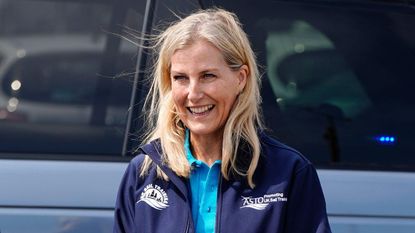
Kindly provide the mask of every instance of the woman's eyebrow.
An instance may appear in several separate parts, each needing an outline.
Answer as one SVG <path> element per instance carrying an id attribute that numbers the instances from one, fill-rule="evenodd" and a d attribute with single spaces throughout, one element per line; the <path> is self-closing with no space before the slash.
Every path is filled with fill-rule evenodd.
<path id="1" fill-rule="evenodd" d="M 205 69 L 202 71 L 198 73 L 203 74 L 211 72 L 217 72 L 220 70 L 216 68 L 207 68 L 209 69 Z"/>
<path id="2" fill-rule="evenodd" d="M 216 68 L 208 68 L 203 70 L 197 73 L 201 74 L 205 74 L 211 72 L 217 72 L 220 70 Z M 170 73 L 170 75 L 186 75 L 186 73 L 184 72 L 171 70 Z"/>
<path id="3" fill-rule="evenodd" d="M 175 71 L 170 71 L 170 74 L 173 75 L 187 75 L 183 72 Z"/>

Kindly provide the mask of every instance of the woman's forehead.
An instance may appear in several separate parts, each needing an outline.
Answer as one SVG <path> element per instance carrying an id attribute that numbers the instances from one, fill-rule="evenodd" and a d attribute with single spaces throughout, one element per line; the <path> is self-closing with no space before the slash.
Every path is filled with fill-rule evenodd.
<path id="1" fill-rule="evenodd" d="M 199 40 L 189 45 L 175 51 L 171 57 L 170 62 L 170 67 L 172 72 L 181 72 L 190 68 L 207 69 L 205 70 L 219 69 L 219 67 L 226 66 L 226 63 L 223 55 L 219 49 L 209 42 L 203 40 Z"/>

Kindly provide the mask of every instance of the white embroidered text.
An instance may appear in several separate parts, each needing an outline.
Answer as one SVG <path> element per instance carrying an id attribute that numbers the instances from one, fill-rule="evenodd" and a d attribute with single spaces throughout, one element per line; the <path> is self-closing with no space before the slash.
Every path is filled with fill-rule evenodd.
<path id="1" fill-rule="evenodd" d="M 243 202 L 241 207 L 239 208 L 250 208 L 258 210 L 262 210 L 266 208 L 270 203 L 277 202 L 287 202 L 287 198 L 286 197 L 285 198 L 283 193 L 276 193 L 272 194 L 267 194 L 263 195 L 265 196 L 253 198 L 255 197 L 246 197 L 242 196 Z"/>

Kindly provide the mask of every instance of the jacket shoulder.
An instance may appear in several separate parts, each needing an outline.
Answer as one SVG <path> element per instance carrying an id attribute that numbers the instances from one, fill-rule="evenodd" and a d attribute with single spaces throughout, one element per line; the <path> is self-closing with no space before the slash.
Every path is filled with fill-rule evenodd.
<path id="1" fill-rule="evenodd" d="M 144 161 L 146 156 L 147 156 L 144 152 L 140 151 L 141 152 L 137 152 L 134 157 L 130 160 L 130 164 L 129 166 L 131 167 L 135 167 L 133 168 L 139 169 Z"/>
<path id="2" fill-rule="evenodd" d="M 291 167 L 297 172 L 308 166 L 312 165 L 310 161 L 301 153 L 297 150 L 287 145 L 268 135 L 264 133 L 260 133 L 260 137 L 262 149 L 262 155 L 269 165 L 279 166 L 283 164 L 287 167 Z"/>
<path id="3" fill-rule="evenodd" d="M 155 148 L 152 146 L 156 146 L 157 148 L 157 150 L 161 150 L 160 141 L 159 139 L 155 139 L 155 140 L 140 146 L 135 152 L 135 156 L 131 159 L 130 164 L 136 165 L 137 166 L 141 166 L 141 165 L 146 157 L 147 156 L 149 156 L 150 155 L 145 152 L 146 151 L 150 150 L 150 148 Z"/>

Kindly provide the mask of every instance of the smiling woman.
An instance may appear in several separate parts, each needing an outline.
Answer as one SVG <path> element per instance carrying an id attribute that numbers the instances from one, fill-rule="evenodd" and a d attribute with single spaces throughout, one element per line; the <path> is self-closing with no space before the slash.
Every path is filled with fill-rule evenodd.
<path id="1" fill-rule="evenodd" d="M 260 80 L 254 53 L 238 19 L 233 13 L 219 9 L 209 9 L 197 12 L 173 24 L 158 36 L 154 47 L 158 56 L 154 66 L 151 88 L 147 100 L 149 106 L 147 144 L 138 149 L 138 154 L 131 162 L 120 185 L 116 207 L 114 232 L 192 232 L 201 233 L 224 232 L 272 233 L 330 232 L 323 195 L 315 169 L 307 159 L 297 152 L 264 134 L 261 121 L 259 87 Z"/>
<path id="2" fill-rule="evenodd" d="M 180 119 L 186 127 L 190 130 L 191 136 L 192 146 L 199 159 L 210 165 L 215 161 L 221 159 L 220 150 L 222 144 L 223 130 L 232 108 L 238 96 L 243 90 L 245 86 L 248 72 L 246 64 L 236 69 L 230 68 L 224 59 L 222 54 L 214 45 L 204 40 L 197 40 L 190 45 L 176 51 L 171 59 L 172 92 L 175 108 Z M 211 142 L 212 147 L 206 147 L 198 144 L 203 141 Z"/>

